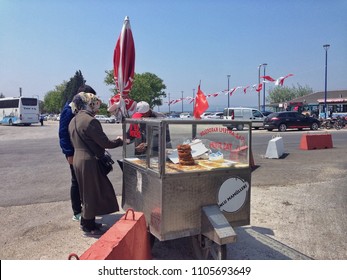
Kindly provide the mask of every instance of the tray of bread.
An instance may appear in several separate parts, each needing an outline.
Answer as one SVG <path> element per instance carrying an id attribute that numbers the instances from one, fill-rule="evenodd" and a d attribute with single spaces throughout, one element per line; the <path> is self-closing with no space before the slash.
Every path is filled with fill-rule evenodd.
<path id="1" fill-rule="evenodd" d="M 241 167 L 238 162 L 223 159 L 219 161 L 212 161 L 207 159 L 205 160 L 201 159 L 199 160 L 194 160 L 194 163 L 189 163 L 188 165 L 179 163 L 175 164 L 170 161 L 165 162 L 166 173 L 179 173 L 193 171 L 207 171 L 216 169 L 220 169 L 227 168 L 235 166 L 236 167 Z M 130 159 L 125 159 L 130 162 L 141 167 L 146 168 L 146 160 L 137 158 L 132 158 Z M 151 168 L 156 169 L 158 168 L 158 160 L 151 160 L 150 162 Z"/>

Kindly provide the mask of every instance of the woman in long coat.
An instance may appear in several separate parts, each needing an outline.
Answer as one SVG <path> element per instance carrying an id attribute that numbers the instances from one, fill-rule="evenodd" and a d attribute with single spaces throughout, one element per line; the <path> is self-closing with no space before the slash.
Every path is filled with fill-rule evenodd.
<path id="1" fill-rule="evenodd" d="M 119 211 L 119 208 L 114 190 L 112 184 L 106 175 L 101 172 L 96 157 L 104 156 L 105 148 L 110 149 L 123 145 L 123 140 L 119 137 L 115 140 L 110 140 L 103 131 L 101 124 L 94 116 L 98 112 L 101 102 L 97 96 L 89 93 L 80 93 L 75 96 L 71 106 L 78 112 L 69 124 L 69 130 L 71 141 L 75 150 L 73 165 L 79 186 L 82 203 L 81 227 L 86 235 L 102 235 L 105 231 L 101 224 L 95 223 L 95 216 L 103 215 Z"/>

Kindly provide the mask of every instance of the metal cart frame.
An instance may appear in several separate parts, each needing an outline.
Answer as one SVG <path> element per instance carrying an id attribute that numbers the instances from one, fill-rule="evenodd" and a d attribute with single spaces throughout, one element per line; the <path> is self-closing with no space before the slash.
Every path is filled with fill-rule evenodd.
<path id="1" fill-rule="evenodd" d="M 144 119 L 140 120 L 126 119 L 123 125 L 123 136 L 125 140 L 130 125 L 146 124 L 146 131 L 147 135 L 158 135 L 159 150 L 155 169 L 153 165 L 149 147 L 140 165 L 133 158 L 128 157 L 127 146 L 123 146 L 123 181 L 122 204 L 123 209 L 131 208 L 144 213 L 147 221 L 149 232 L 160 241 L 169 240 L 191 236 L 195 253 L 198 258 L 205 259 L 209 258 L 220 259 L 226 259 L 226 244 L 236 242 L 236 234 L 232 227 L 250 224 L 250 201 L 251 179 L 250 151 L 251 143 L 251 122 L 223 120 L 182 120 L 160 119 Z M 167 161 L 166 135 L 168 126 L 182 125 L 191 126 L 190 136 L 193 140 L 199 133 L 198 126 L 218 128 L 226 127 L 231 124 L 236 125 L 241 124 L 246 128 L 243 132 L 247 138 L 245 146 L 237 146 L 232 150 L 236 155 L 242 153 L 247 160 L 246 164 L 207 170 L 172 173 L 168 172 Z M 225 211 L 225 206 L 237 208 L 230 211 Z M 147 146 L 151 147 L 151 136 L 147 140 Z M 242 132 L 232 132 L 230 137 L 238 135 Z M 243 197 L 240 202 L 234 202 L 239 197 Z"/>

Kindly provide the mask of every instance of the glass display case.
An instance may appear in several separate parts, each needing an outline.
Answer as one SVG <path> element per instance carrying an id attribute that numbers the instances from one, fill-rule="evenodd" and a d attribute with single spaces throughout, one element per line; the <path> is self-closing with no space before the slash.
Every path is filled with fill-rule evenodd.
<path id="1" fill-rule="evenodd" d="M 236 169 L 249 168 L 249 151 L 251 136 L 249 124 L 242 122 L 244 129 L 241 131 L 235 131 L 227 128 L 228 122 L 237 123 L 237 122 L 218 120 L 188 120 L 144 119 L 142 120 L 127 120 L 124 129 L 127 135 L 123 136 L 131 139 L 131 144 L 124 147 L 124 160 L 138 166 L 151 171 L 158 176 L 162 177 L 169 174 L 208 171 L 212 171 L 217 169 L 232 168 Z M 192 154 L 195 164 L 189 165 L 185 165 L 179 164 L 177 145 L 188 144 L 192 147 Z M 144 149 L 140 151 L 134 148 L 143 142 Z"/>
<path id="2" fill-rule="evenodd" d="M 144 213 L 151 233 L 161 241 L 183 237 L 203 234 L 208 237 L 207 230 L 204 226 L 204 214 L 202 209 L 206 206 L 213 206 L 219 211 L 231 226 L 247 225 L 250 221 L 250 199 L 251 177 L 250 152 L 251 142 L 251 122 L 241 122 L 228 120 L 162 119 L 149 118 L 147 119 L 126 119 L 123 124 L 123 137 L 129 139 L 130 143 L 123 146 L 123 184 L 122 205 L 124 210 L 130 208 Z M 230 242 L 236 238 L 222 238 L 209 237 L 219 244 Z M 239 123 L 244 127 L 243 131 L 229 130 L 231 123 L 235 128 Z"/>

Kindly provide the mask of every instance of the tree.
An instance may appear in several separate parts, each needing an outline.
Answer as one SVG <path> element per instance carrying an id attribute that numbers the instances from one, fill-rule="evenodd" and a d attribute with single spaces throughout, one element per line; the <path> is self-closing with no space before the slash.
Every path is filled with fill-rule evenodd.
<path id="1" fill-rule="evenodd" d="M 45 94 L 44 100 L 43 111 L 51 113 L 59 113 L 61 110 L 62 99 L 63 93 L 65 90 L 67 83 L 65 80 L 62 84 L 56 86 L 55 89 L 50 91 Z"/>
<path id="2" fill-rule="evenodd" d="M 108 108 L 107 104 L 103 103 L 101 103 L 98 114 L 103 115 L 111 116 L 110 115 L 110 114 L 107 110 L 107 106 Z"/>
<path id="3" fill-rule="evenodd" d="M 281 87 L 279 86 L 275 87 L 274 89 L 270 89 L 269 92 L 267 99 L 268 103 L 273 104 L 286 102 L 292 100 L 292 99 L 307 95 L 313 93 L 313 89 L 307 86 L 303 87 L 299 83 L 297 87 L 293 86 L 290 88 L 286 86 Z"/>
<path id="4" fill-rule="evenodd" d="M 65 81 L 61 84 L 56 86 L 55 89 L 50 91 L 46 93 L 44 99 L 42 112 L 56 113 L 60 113 L 63 107 L 68 100 L 69 103 L 77 92 L 78 88 L 86 82 L 83 78 L 81 71 L 76 71 L 75 76 L 69 79 L 71 81 Z M 102 103 L 99 112 L 100 114 L 109 115 L 107 111 L 107 104 Z"/>
<path id="5" fill-rule="evenodd" d="M 2 93 L 0 93 L 0 98 L 5 98 L 5 95 Z"/>
<path id="6" fill-rule="evenodd" d="M 162 105 L 162 99 L 166 97 L 166 93 L 164 91 L 166 87 L 161 78 L 152 73 L 146 72 L 142 74 L 135 74 L 132 88 L 130 94 L 131 98 L 137 102 L 142 101 L 148 102 L 151 108 Z M 107 85 L 111 85 L 115 88 L 110 89 L 110 90 L 114 96 L 117 92 L 115 85 L 113 75 L 113 70 L 105 71 L 106 75 L 104 81 Z"/>
<path id="7" fill-rule="evenodd" d="M 85 84 L 86 81 L 85 81 L 83 76 L 80 70 L 78 72 L 77 70 L 74 76 L 75 77 L 70 78 L 70 80 L 71 81 L 67 82 L 65 89 L 62 94 L 62 98 L 61 102 L 62 102 L 60 107 L 63 108 L 63 107 L 67 101 L 71 101 L 73 97 L 77 92 L 79 87 Z"/>

